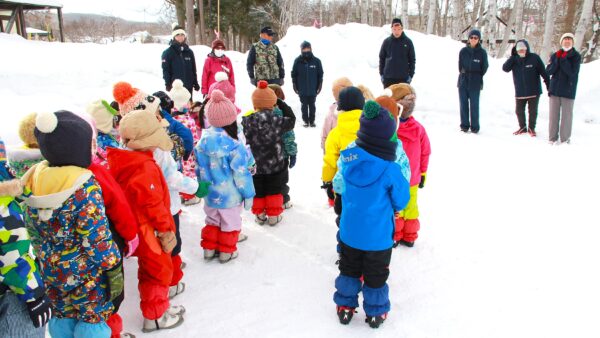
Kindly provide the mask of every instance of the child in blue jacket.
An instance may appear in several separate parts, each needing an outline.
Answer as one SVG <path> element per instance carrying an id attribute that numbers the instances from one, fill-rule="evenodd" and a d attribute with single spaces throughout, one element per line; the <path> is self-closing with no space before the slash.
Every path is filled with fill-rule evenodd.
<path id="1" fill-rule="evenodd" d="M 360 127 L 357 133 L 356 147 L 350 147 L 341 152 L 342 165 L 340 169 L 345 187 L 340 225 L 340 273 L 335 282 L 336 290 L 333 297 L 340 323 L 348 324 L 352 318 L 354 311 L 358 306 L 358 293 L 362 290 L 364 299 L 363 306 L 366 313 L 366 321 L 373 328 L 377 328 L 385 320 L 390 309 L 389 290 L 386 282 L 389 274 L 395 224 L 394 213 L 403 209 L 409 201 L 409 185 L 402 173 L 401 166 L 395 162 L 397 146 L 396 137 L 396 123 L 390 113 L 374 101 L 369 101 L 365 104 L 360 120 Z M 360 281 L 362 276 L 364 284 Z"/>
<path id="2" fill-rule="evenodd" d="M 201 245 L 204 250 L 204 258 L 208 260 L 215 257 L 218 250 L 220 263 L 225 263 L 237 257 L 237 243 L 242 223 L 241 216 L 242 206 L 248 211 L 252 206 L 255 193 L 252 176 L 248 168 L 250 158 L 244 144 L 239 138 L 236 106 L 219 90 L 214 90 L 211 94 L 209 103 L 206 109 L 208 121 L 211 127 L 204 132 L 200 141 L 194 150 L 198 164 L 197 169 L 197 176 L 199 180 L 210 182 L 204 208 L 206 216 L 206 225 L 202 230 L 202 238 Z"/>

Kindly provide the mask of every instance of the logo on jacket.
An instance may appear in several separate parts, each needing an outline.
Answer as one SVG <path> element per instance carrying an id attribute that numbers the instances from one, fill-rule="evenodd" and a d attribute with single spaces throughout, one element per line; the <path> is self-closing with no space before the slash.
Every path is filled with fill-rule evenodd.
<path id="1" fill-rule="evenodd" d="M 474 59 L 473 62 L 479 63 L 482 62 L 478 59 Z"/>
<path id="2" fill-rule="evenodd" d="M 529 64 L 525 65 L 525 68 L 533 68 L 533 65 Z"/>
<path id="3" fill-rule="evenodd" d="M 186 61 L 190 61 L 191 59 L 191 57 L 186 57 L 184 58 Z"/>
<path id="4" fill-rule="evenodd" d="M 350 155 L 346 157 L 342 157 L 342 161 L 345 162 L 350 162 L 358 159 L 358 154 L 353 153 L 355 154 L 350 154 Z"/>

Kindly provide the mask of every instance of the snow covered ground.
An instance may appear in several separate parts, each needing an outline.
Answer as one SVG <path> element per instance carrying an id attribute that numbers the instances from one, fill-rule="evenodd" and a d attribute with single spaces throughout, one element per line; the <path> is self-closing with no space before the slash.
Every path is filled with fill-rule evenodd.
<path id="1" fill-rule="evenodd" d="M 512 76 L 501 71 L 502 60 L 491 59 L 481 99 L 481 134 L 460 134 L 456 83 L 458 52 L 463 45 L 450 39 L 407 31 L 415 44 L 417 61 L 414 83 L 418 96 L 415 117 L 427 128 L 433 146 L 426 188 L 419 191 L 422 231 L 414 249 L 400 247 L 394 251 L 389 282 L 393 309 L 386 323 L 376 331 L 365 325 L 362 308 L 348 327 L 337 323 L 332 296 L 337 273 L 334 213 L 326 204 L 324 193 L 319 187 L 321 166 L 320 125 L 332 100 L 330 83 L 340 75 L 370 87 L 376 96 L 382 91 L 377 70 L 380 43 L 389 33 L 389 29 L 352 24 L 316 29 L 293 26 L 278 44 L 285 60 L 288 103 L 300 114 L 299 101 L 292 91 L 289 72 L 303 40 L 310 41 L 325 70 L 324 90 L 317 100 L 317 129 L 295 128 L 299 151 L 297 166 L 290 171 L 293 208 L 285 212 L 283 222 L 275 227 L 254 225 L 252 214 L 244 212 L 244 231 L 250 238 L 239 245 L 240 257 L 231 263 L 204 262 L 199 245 L 204 216 L 201 206 L 187 207 L 182 216 L 183 257 L 187 264 L 185 272 L 186 292 L 172 301 L 187 306 L 186 322 L 175 330 L 142 335 L 135 258 L 126 262 L 126 298 L 121 311 L 126 329 L 140 337 L 366 337 L 504 337 L 596 337 L 600 326 L 596 320 L 600 301 L 600 275 L 596 267 L 600 256 L 598 193 L 600 189 L 600 108 L 600 61 L 581 66 L 571 145 L 551 146 L 547 143 L 548 101 L 545 93 L 540 102 L 537 138 L 511 135 L 517 129 Z M 110 99 L 114 82 L 125 80 L 149 93 L 163 89 L 159 56 L 166 46 L 117 43 L 111 45 L 30 43 L 19 38 L 0 34 L 0 99 L 2 103 L 0 133 L 8 145 L 19 144 L 16 129 L 19 118 L 28 112 L 67 109 L 82 113 L 89 102 L 98 98 Z M 246 55 L 228 51 L 236 72 L 239 107 L 250 109 L 251 87 L 245 69 Z M 210 48 L 193 46 L 200 70 Z"/>

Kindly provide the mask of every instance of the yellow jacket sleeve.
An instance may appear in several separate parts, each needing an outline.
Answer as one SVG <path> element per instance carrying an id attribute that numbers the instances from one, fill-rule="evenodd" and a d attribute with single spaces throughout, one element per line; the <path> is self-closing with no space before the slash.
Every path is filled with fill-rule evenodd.
<path id="1" fill-rule="evenodd" d="M 329 182 L 333 180 L 333 178 L 337 171 L 337 161 L 340 155 L 340 134 L 338 129 L 334 128 L 329 134 L 326 140 L 325 145 L 325 154 L 323 159 L 322 178 L 323 182 Z"/>

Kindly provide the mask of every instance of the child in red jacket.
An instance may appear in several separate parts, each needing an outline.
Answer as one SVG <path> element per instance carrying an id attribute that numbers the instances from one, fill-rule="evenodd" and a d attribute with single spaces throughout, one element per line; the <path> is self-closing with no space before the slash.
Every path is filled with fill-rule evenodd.
<path id="1" fill-rule="evenodd" d="M 167 185 L 160 169 L 154 160 L 152 151 L 159 148 L 165 151 L 171 150 L 173 144 L 165 130 L 161 126 L 154 113 L 144 110 L 129 112 L 121 121 L 119 131 L 124 145 L 133 151 L 108 148 L 108 160 L 111 173 L 124 191 L 138 223 L 139 246 L 136 252 L 139 268 L 138 272 L 141 310 L 144 318 L 143 331 L 146 332 L 177 327 L 182 323 L 185 310 L 182 306 L 170 306 L 168 295 L 174 272 L 171 253 L 177 242 L 175 235 L 175 225 L 170 213 L 170 199 Z"/>
<path id="2" fill-rule="evenodd" d="M 405 209 L 396 215 L 396 224 L 394 236 L 395 248 L 399 243 L 408 247 L 413 247 L 415 241 L 418 237 L 418 230 L 420 229 L 419 212 L 417 202 L 417 190 L 424 187 L 431 149 L 429 139 L 424 127 L 412 116 L 415 104 L 416 96 L 414 88 L 407 84 L 402 83 L 390 86 L 386 90 L 386 94 L 402 105 L 403 111 L 400 117 L 400 123 L 397 132 L 397 136 L 402 142 L 404 150 L 409 159 L 411 172 L 410 187 L 410 199 Z"/>

